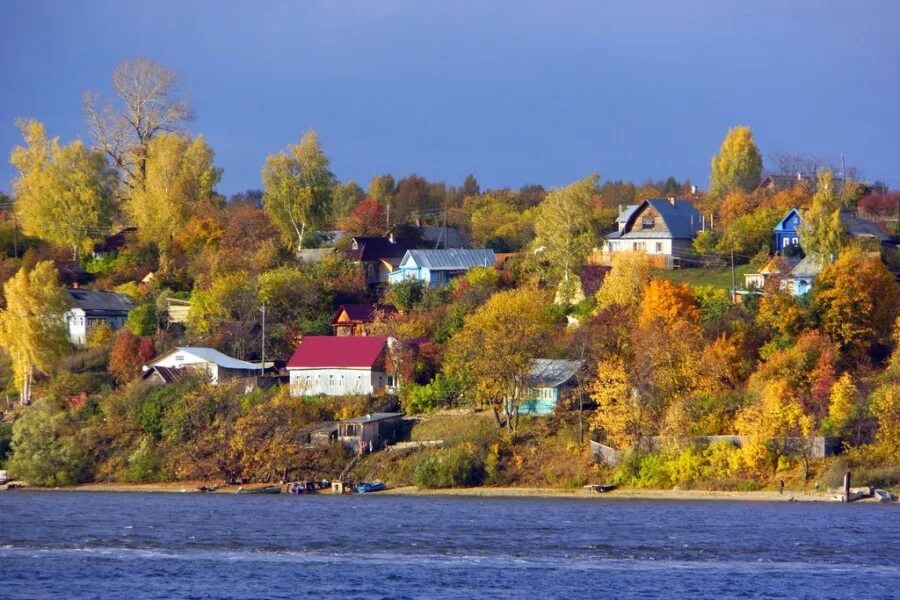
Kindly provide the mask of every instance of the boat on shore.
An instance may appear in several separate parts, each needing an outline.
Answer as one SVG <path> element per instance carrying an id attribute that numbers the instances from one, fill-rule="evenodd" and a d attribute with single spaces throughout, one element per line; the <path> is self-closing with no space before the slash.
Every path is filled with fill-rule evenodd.
<path id="1" fill-rule="evenodd" d="M 281 493 L 281 486 L 263 486 L 262 487 L 250 488 L 239 487 L 235 493 L 240 494 L 276 494 Z"/>
<path id="2" fill-rule="evenodd" d="M 300 481 L 289 484 L 287 489 L 288 493 L 297 495 L 310 494 L 316 493 L 321 490 L 330 488 L 332 482 L 325 480 L 320 481 Z"/>
<path id="3" fill-rule="evenodd" d="M 363 494 L 368 493 L 377 492 L 386 489 L 386 486 L 385 482 L 378 480 L 380 481 L 362 482 L 356 485 L 353 489 L 355 493 Z"/>

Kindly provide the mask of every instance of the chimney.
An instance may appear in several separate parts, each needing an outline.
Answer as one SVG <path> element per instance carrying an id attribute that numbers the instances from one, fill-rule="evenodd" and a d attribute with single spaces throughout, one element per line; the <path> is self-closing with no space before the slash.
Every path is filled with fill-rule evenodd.
<path id="1" fill-rule="evenodd" d="M 673 195 L 673 197 L 669 197 L 668 199 L 670 203 L 673 207 L 676 205 L 676 199 Z"/>

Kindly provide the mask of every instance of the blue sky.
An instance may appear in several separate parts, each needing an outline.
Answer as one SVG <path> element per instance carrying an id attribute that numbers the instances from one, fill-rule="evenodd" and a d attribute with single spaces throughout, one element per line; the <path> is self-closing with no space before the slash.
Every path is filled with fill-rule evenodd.
<path id="1" fill-rule="evenodd" d="M 900 186 L 900 1 L 621 2 L 355 1 L 234 2 L 6 0 L 0 6 L 0 150 L 5 156 L 21 140 L 13 124 L 17 117 L 36 117 L 65 142 L 89 138 L 81 110 L 81 94 L 88 88 L 108 95 L 111 70 L 124 58 L 147 57 L 177 69 L 199 117 L 189 127 L 207 137 L 225 174 L 218 190 L 226 194 L 260 186 L 259 172 L 266 155 L 297 141 L 307 128 L 317 129 L 337 177 L 366 184 L 375 173 L 418 174 L 457 185 L 471 171 L 484 188 L 540 183 L 551 188 L 596 171 L 605 179 L 643 180 L 673 176 L 707 186 L 710 160 L 730 125 L 749 124 L 765 158 L 775 152 L 806 153 L 857 166 L 864 178 Z M 5 160 L 0 165 L 0 189 L 9 190 L 15 171 Z"/>

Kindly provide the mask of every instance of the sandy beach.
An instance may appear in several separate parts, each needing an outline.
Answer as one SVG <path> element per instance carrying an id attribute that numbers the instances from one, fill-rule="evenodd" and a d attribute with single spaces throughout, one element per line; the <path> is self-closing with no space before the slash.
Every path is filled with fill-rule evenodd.
<path id="1" fill-rule="evenodd" d="M 595 493 L 580 489 L 570 489 L 523 487 L 486 487 L 435 489 L 425 489 L 414 486 L 400 486 L 381 491 L 377 495 L 418 496 L 495 497 L 516 497 L 627 500 L 673 500 L 783 502 L 829 502 L 840 501 L 839 493 L 826 491 L 818 492 L 785 490 L 783 495 L 776 491 L 722 491 L 700 490 L 666 490 L 635 488 L 620 488 L 604 493 Z M 45 491 L 113 492 L 146 493 L 197 493 L 200 486 L 221 486 L 212 493 L 235 493 L 240 485 L 223 485 L 207 481 L 182 481 L 176 482 L 138 484 L 116 483 L 92 483 L 62 488 L 48 488 L 28 487 L 24 489 Z M 265 484 L 246 484 L 248 488 L 258 487 Z M 875 501 L 870 498 L 860 501 Z M 331 495 L 326 491 L 321 495 Z"/>

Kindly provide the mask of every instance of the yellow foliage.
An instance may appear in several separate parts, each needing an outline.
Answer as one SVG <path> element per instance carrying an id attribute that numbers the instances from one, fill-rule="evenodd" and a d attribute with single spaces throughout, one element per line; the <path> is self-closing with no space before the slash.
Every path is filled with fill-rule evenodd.
<path id="1" fill-rule="evenodd" d="M 652 265 L 648 256 L 641 252 L 623 252 L 614 254 L 611 261 L 612 269 L 604 279 L 597 293 L 597 313 L 609 307 L 616 305 L 628 308 L 636 308 L 640 303 L 643 291 L 650 279 Z"/>
<path id="2" fill-rule="evenodd" d="M 653 278 L 645 289 L 641 302 L 638 323 L 642 326 L 646 325 L 655 320 L 659 319 L 666 325 L 671 325 L 678 321 L 685 321 L 689 323 L 698 323 L 700 314 L 693 293 L 687 284 L 675 284 L 669 280 Z"/>
<path id="3" fill-rule="evenodd" d="M 828 421 L 835 432 L 839 432 L 844 431 L 855 415 L 857 395 L 858 391 L 852 377 L 849 373 L 844 373 L 832 387 L 829 402 Z"/>
<path id="4" fill-rule="evenodd" d="M 647 412 L 629 382 L 624 362 L 617 356 L 598 362 L 596 377 L 590 386 L 591 396 L 598 406 L 592 417 L 591 423 L 593 428 L 601 430 L 607 443 L 621 449 L 632 447 L 638 440 L 647 423 Z"/>

